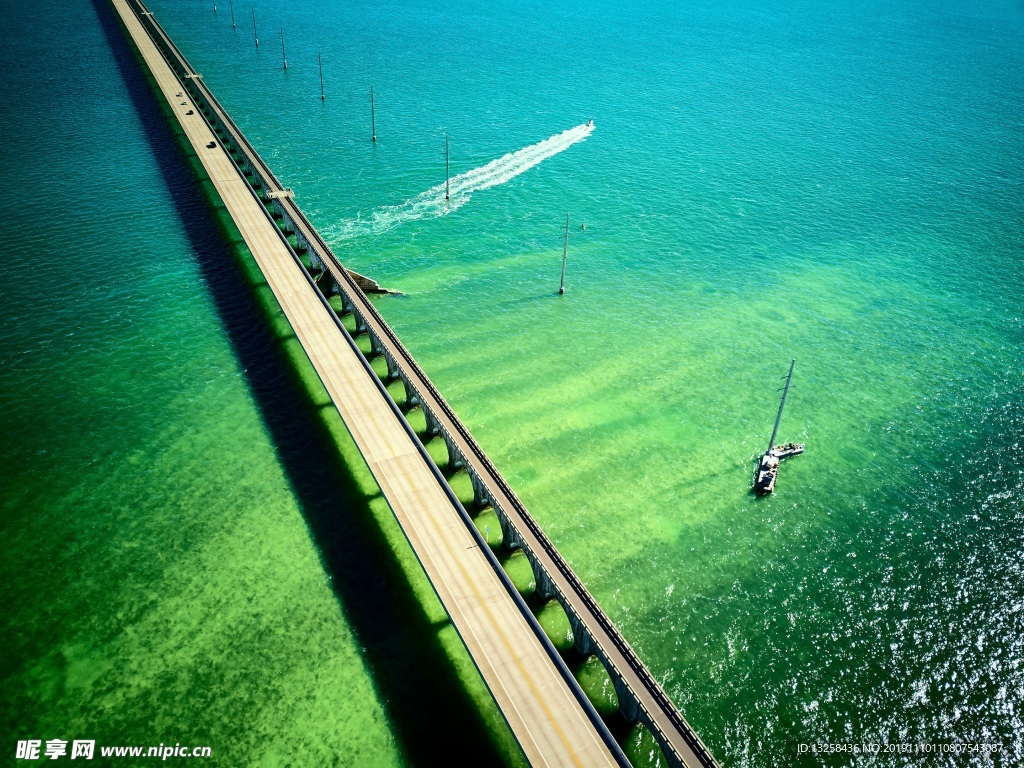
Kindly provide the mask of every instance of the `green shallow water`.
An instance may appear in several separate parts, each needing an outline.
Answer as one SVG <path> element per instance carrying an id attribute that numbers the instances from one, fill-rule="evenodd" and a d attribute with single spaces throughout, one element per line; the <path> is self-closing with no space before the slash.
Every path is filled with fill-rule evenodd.
<path id="1" fill-rule="evenodd" d="M 1022 424 L 1024 303 L 1022 11 L 1012 3 L 774 3 L 519 6 L 270 2 L 260 6 L 261 48 L 255 52 L 241 5 L 238 30 L 203 2 L 153 0 L 152 9 L 344 260 L 405 293 L 377 305 L 709 746 L 728 766 L 792 765 L 801 741 L 1003 742 L 1007 764 L 1023 759 Z M 350 451 L 355 497 L 323 491 L 344 468 L 303 479 L 293 457 L 325 442 L 315 427 L 273 428 L 277 379 L 254 385 L 245 352 L 249 329 L 187 231 L 204 213 L 170 194 L 130 102 L 97 103 L 99 82 L 124 86 L 89 7 L 73 19 L 92 35 L 82 51 L 32 70 L 12 66 L 20 34 L 40 62 L 52 44 L 21 5 L 2 44 L 9 102 L 35 87 L 59 104 L 4 120 L 4 171 L 34 191 L 17 217 L 3 212 L 21 246 L 5 256 L 3 371 L 5 582 L 15 586 L 5 685 L 19 693 L 4 722 L 38 731 L 148 678 L 129 664 L 157 664 L 165 681 L 217 657 L 223 692 L 240 679 L 247 696 L 309 714 L 282 729 L 280 710 L 261 704 L 261 723 L 240 727 L 239 744 L 255 744 L 275 722 L 283 755 L 365 753 L 365 763 L 419 762 L 386 671 L 407 645 L 376 655 L 359 637 L 380 639 L 361 612 L 327 579 L 353 568 L 314 521 L 347 503 L 382 530 L 373 551 L 393 550 L 392 573 L 415 574 L 416 567 Z M 594 133 L 531 168 L 443 207 L 405 205 L 443 178 L 443 132 L 452 134 L 452 174 L 462 174 L 591 119 Z M 798 362 L 780 437 L 808 443 L 807 454 L 784 462 L 776 494 L 758 501 L 748 493 L 753 456 L 764 449 L 789 358 Z M 447 684 L 477 717 L 475 747 L 515 756 L 452 640 L 441 642 Z M 247 707 L 230 696 L 199 706 L 185 693 L 145 709 L 190 735 Z M 89 595 L 150 629 L 115 653 L 97 650 L 121 623 L 88 616 Z M 176 650 L 190 637 L 232 637 L 233 658 Z M 556 297 L 564 213 L 572 214 L 567 296 Z M 275 645 L 245 623 L 252 593 L 264 626 L 292 633 Z M 427 587 L 410 574 L 426 625 L 442 620 Z M 115 216 L 89 193 L 96 185 L 134 203 Z M 379 142 L 368 143 L 366 92 L 374 82 Z M 62 300 L 42 311 L 37 280 L 51 281 Z M 63 279 L 46 266 L 57 252 L 76 267 Z M 321 104 L 314 56 L 322 50 L 328 99 Z M 276 27 L 287 33 L 290 68 L 281 71 Z M 71 125 L 60 117 L 68 102 L 93 119 Z M 195 630 L 194 602 L 220 614 Z M 114 723 L 142 728 L 124 704 Z M 76 697 L 67 679 L 92 681 Z M 72 60 L 92 79 L 67 76 Z M 40 160 L 39 144 L 62 149 Z"/>
<path id="2" fill-rule="evenodd" d="M 3 165 L 32 191 L 23 211 L 5 210 L 2 221 L 20 247 L 5 254 L 2 417 L 4 617 L 0 731 L 13 751 L 16 739 L 94 739 L 99 746 L 176 744 L 210 746 L 217 765 L 428 765 L 455 751 L 485 763 L 521 761 L 513 740 L 340 421 L 307 365 L 288 373 L 300 350 L 279 312 L 267 322 L 236 265 L 246 252 L 228 246 L 112 20 L 85 6 L 62 19 L 87 31 L 87 39 L 68 55 L 86 72 L 83 82 L 71 81 L 57 69 L 21 72 L 5 85 L 11 95 L 33 87 L 63 106 L 34 125 L 6 123 Z M 54 18 L 45 10 L 22 8 L 2 47 L 9 70 L 16 36 L 28 39 L 27 53 L 42 57 L 56 42 L 36 25 Z M 69 143 L 63 136 L 65 110 L 89 115 Z M 43 163 L 36 148 L 41 143 L 51 154 Z"/>
<path id="3" fill-rule="evenodd" d="M 577 666 L 573 674 L 587 697 L 601 716 L 607 718 L 612 718 L 619 709 L 619 702 L 608 672 L 596 656 L 589 656 Z"/>

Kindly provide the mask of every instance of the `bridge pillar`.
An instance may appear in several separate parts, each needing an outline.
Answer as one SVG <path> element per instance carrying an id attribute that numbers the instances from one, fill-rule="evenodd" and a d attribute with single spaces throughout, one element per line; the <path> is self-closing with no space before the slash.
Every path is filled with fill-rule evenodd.
<path id="1" fill-rule="evenodd" d="M 377 357 L 384 354 L 384 349 L 378 338 L 375 334 L 371 333 L 369 335 L 371 343 L 371 349 L 370 351 L 371 357 Z"/>
<path id="2" fill-rule="evenodd" d="M 426 422 L 427 434 L 432 437 L 440 434 L 440 426 L 433 413 L 428 408 L 422 408 Z M 390 357 L 389 359 L 389 372 L 390 370 Z"/>
<path id="3" fill-rule="evenodd" d="M 631 691 L 624 683 L 618 675 L 614 674 L 612 670 L 608 669 L 607 663 L 602 659 L 602 663 L 609 672 L 619 703 L 619 712 L 624 718 L 628 722 L 632 723 L 640 720 L 643 713 L 638 701 Z M 650 723 L 644 723 L 649 729 Z"/>
<path id="4" fill-rule="evenodd" d="M 465 466 L 465 460 L 461 453 L 457 448 L 452 438 L 446 432 L 442 432 L 441 435 L 447 447 L 449 458 L 449 466 L 453 469 L 457 469 Z"/>
<path id="5" fill-rule="evenodd" d="M 545 570 L 540 567 L 535 557 L 524 549 L 526 553 L 534 572 L 536 581 L 536 592 L 542 599 L 546 601 L 552 598 L 557 598 L 557 593 L 549 576 Z"/>
<path id="6" fill-rule="evenodd" d="M 334 280 L 334 287 L 341 299 L 342 307 L 342 315 L 350 312 L 354 312 L 354 308 L 347 294 L 343 291 L 338 283 Z"/>
<path id="7" fill-rule="evenodd" d="M 502 529 L 504 543 L 511 551 L 522 547 L 522 541 L 518 531 L 510 522 L 506 514 L 491 500 L 491 504 L 495 511 Z M 528 558 L 532 569 L 536 572 L 533 561 Z"/>
<path id="8" fill-rule="evenodd" d="M 390 382 L 399 377 L 399 370 L 396 362 L 392 356 L 385 351 L 385 359 L 387 363 L 387 381 Z M 428 429 L 430 428 L 431 420 L 429 412 L 425 411 L 427 418 Z"/>
<path id="9" fill-rule="evenodd" d="M 324 297 L 329 299 L 333 286 L 330 276 L 325 270 L 315 281 L 316 286 L 320 290 Z"/>
<path id="10" fill-rule="evenodd" d="M 353 314 L 356 322 L 355 325 L 355 334 L 359 334 L 363 333 L 367 331 L 367 327 L 364 319 L 360 313 L 353 311 Z"/>
<path id="11" fill-rule="evenodd" d="M 422 404 L 415 390 L 411 385 L 407 378 L 399 373 L 402 380 L 406 398 L 406 405 L 410 407 Z"/>
<path id="12" fill-rule="evenodd" d="M 474 493 L 474 505 L 479 508 L 484 508 L 493 504 L 484 484 L 476 473 L 472 471 L 468 471 L 473 489 Z M 504 535 L 505 529 L 504 524 L 502 527 Z"/>
<path id="13" fill-rule="evenodd" d="M 591 654 L 598 650 L 596 645 L 580 619 L 573 611 L 569 610 L 561 600 L 559 600 L 568 617 L 573 632 L 574 640 L 574 646 L 582 655 L 586 656 Z"/>

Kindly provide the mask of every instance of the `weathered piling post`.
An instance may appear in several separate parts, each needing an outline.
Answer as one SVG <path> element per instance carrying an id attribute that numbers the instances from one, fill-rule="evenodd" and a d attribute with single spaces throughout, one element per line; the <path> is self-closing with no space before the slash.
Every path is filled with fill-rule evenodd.
<path id="1" fill-rule="evenodd" d="M 559 294 L 562 295 L 565 293 L 565 276 L 567 256 L 567 246 L 569 226 L 569 215 L 567 212 L 563 249 L 563 255 L 561 271 L 561 279 L 560 283 Z"/>
<path id="2" fill-rule="evenodd" d="M 375 125 L 375 117 L 374 96 L 373 85 L 371 84 L 370 92 L 371 100 L 371 140 L 374 144 L 376 142 Z"/>
<path id="3" fill-rule="evenodd" d="M 318 63 L 320 80 L 321 94 L 321 100 L 324 101 L 325 100 L 324 85 L 323 81 L 322 60 L 320 52 L 318 50 Z"/>

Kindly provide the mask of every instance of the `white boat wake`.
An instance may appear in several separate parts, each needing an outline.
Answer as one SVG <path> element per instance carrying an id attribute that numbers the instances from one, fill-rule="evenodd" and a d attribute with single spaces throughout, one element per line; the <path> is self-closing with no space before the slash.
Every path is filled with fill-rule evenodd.
<path id="1" fill-rule="evenodd" d="M 382 207 L 371 212 L 368 218 L 359 217 L 327 228 L 326 233 L 333 239 L 345 240 L 369 234 L 381 234 L 403 224 L 425 218 L 443 216 L 457 209 L 469 201 L 473 193 L 503 184 L 551 157 L 586 139 L 594 130 L 593 122 L 589 122 L 562 132 L 540 142 L 505 155 L 483 166 L 453 177 L 449 181 L 449 201 L 445 202 L 445 184 L 440 184 L 398 205 Z"/>

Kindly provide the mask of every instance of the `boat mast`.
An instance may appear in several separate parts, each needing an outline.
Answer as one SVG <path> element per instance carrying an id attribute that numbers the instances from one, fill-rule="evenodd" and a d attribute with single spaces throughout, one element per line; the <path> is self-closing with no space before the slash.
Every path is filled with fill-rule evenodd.
<path id="1" fill-rule="evenodd" d="M 569 226 L 569 214 L 567 213 L 564 238 L 561 277 L 559 292 L 560 295 L 565 293 L 565 275 L 567 256 L 567 249 Z"/>
<path id="2" fill-rule="evenodd" d="M 236 28 L 236 25 L 233 13 L 233 0 L 229 0 L 229 6 L 231 14 L 232 28 Z"/>
<path id="3" fill-rule="evenodd" d="M 288 66 L 286 55 L 285 47 L 285 43 L 283 31 L 283 27 L 282 26 L 280 33 L 282 51 L 283 67 L 284 70 L 287 70 Z"/>
<path id="4" fill-rule="evenodd" d="M 448 135 L 446 132 L 445 136 L 446 142 L 446 170 L 445 201 L 448 202 L 450 197 L 449 192 L 450 192 L 449 185 L 449 144 Z"/>
<path id="5" fill-rule="evenodd" d="M 792 359 L 791 366 L 788 373 L 787 378 L 774 427 L 768 448 L 769 452 L 773 448 L 776 436 L 789 388 L 796 359 Z"/>
<path id="6" fill-rule="evenodd" d="M 256 24 L 255 10 L 253 7 L 252 11 L 252 15 L 253 27 L 254 35 L 255 47 L 258 48 L 259 42 L 257 33 Z"/>

